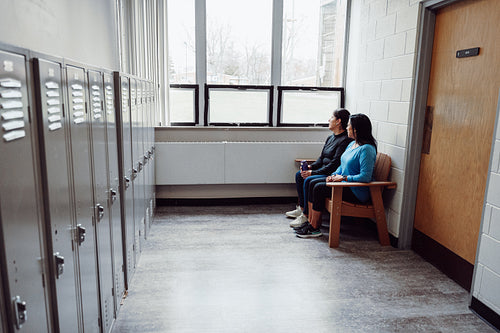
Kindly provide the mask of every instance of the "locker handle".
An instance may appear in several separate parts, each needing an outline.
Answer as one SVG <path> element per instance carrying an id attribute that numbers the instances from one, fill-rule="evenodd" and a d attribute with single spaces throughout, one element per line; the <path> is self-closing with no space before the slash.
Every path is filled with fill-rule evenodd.
<path id="1" fill-rule="evenodd" d="M 85 227 L 84 227 L 80 224 L 78 224 L 76 230 L 77 228 L 77 242 L 79 246 L 85 241 L 85 237 L 86 231 Z"/>
<path id="2" fill-rule="evenodd" d="M 56 269 L 56 278 L 58 279 L 64 272 L 64 257 L 59 254 L 59 252 L 55 252 L 57 253 L 54 253 L 54 257 Z"/>
<path id="3" fill-rule="evenodd" d="M 115 190 L 111 188 L 110 191 L 111 203 L 114 203 L 116 200 L 117 193 L 116 190 Z"/>
<path id="4" fill-rule="evenodd" d="M 137 176 L 138 170 L 135 168 L 132 169 L 133 174 L 132 175 L 132 179 L 135 179 Z"/>
<path id="5" fill-rule="evenodd" d="M 128 188 L 130 184 L 130 179 L 128 177 L 124 177 L 125 183 L 125 188 Z"/>
<path id="6" fill-rule="evenodd" d="M 13 299 L 13 303 L 15 320 L 15 324 L 17 329 L 21 329 L 22 325 L 26 322 L 27 318 L 27 306 L 25 301 L 21 301 L 20 296 L 15 296 Z"/>
<path id="7" fill-rule="evenodd" d="M 96 206 L 97 212 L 97 220 L 99 223 L 102 218 L 103 218 L 104 214 L 104 208 L 101 204 L 97 204 Z"/>

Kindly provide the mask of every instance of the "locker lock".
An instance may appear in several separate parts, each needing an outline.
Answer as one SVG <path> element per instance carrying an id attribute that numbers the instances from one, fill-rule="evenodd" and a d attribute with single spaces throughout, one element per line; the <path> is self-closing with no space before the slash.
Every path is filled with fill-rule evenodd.
<path id="1" fill-rule="evenodd" d="M 104 208 L 101 204 L 97 204 L 96 206 L 97 212 L 97 220 L 98 222 L 103 218 L 104 214 Z"/>
<path id="2" fill-rule="evenodd" d="M 27 306 L 25 301 L 21 301 L 20 297 L 16 295 L 13 299 L 14 314 L 15 318 L 14 317 L 15 324 L 17 329 L 21 329 L 22 325 L 26 322 L 27 318 Z"/>
<path id="3" fill-rule="evenodd" d="M 115 190 L 111 188 L 110 191 L 111 204 L 112 203 L 116 201 L 116 199 L 117 194 L 116 190 Z"/>
<path id="4" fill-rule="evenodd" d="M 81 245 L 85 240 L 86 229 L 80 224 L 78 224 L 76 230 L 77 230 L 77 234 L 76 234 L 78 245 Z"/>
<path id="5" fill-rule="evenodd" d="M 143 162 L 138 162 L 138 171 L 140 172 L 143 168 Z"/>
<path id="6" fill-rule="evenodd" d="M 138 170 L 135 168 L 133 168 L 132 171 L 133 172 L 132 175 L 132 179 L 135 179 L 137 176 Z"/>
<path id="7" fill-rule="evenodd" d="M 56 278 L 58 279 L 64 272 L 64 257 L 59 254 L 59 252 L 56 252 L 54 255 L 56 270 Z"/>
<path id="8" fill-rule="evenodd" d="M 130 178 L 126 177 L 124 177 L 125 183 L 125 188 L 128 188 L 130 184 Z"/>

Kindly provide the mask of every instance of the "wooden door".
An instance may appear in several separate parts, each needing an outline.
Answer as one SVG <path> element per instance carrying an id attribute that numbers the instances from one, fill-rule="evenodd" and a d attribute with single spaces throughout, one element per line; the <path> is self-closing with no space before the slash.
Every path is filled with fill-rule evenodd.
<path id="1" fill-rule="evenodd" d="M 427 104 L 433 112 L 433 119 L 429 154 L 422 153 L 421 160 L 414 228 L 447 248 L 470 263 L 474 264 L 482 211 L 495 120 L 498 92 L 500 84 L 500 42 L 500 0 L 468 0 L 459 2 L 437 11 L 431 70 Z M 475 47 L 480 47 L 479 56 L 457 58 L 455 51 Z"/>

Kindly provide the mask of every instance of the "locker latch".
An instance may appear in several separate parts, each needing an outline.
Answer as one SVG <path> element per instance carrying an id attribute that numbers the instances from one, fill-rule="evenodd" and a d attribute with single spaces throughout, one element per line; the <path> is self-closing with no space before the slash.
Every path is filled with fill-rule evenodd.
<path id="1" fill-rule="evenodd" d="M 97 204 L 96 208 L 97 210 L 97 220 L 98 222 L 103 218 L 104 214 L 104 208 L 101 204 Z"/>
<path id="2" fill-rule="evenodd" d="M 132 170 L 133 174 L 132 175 L 132 179 L 135 179 L 137 176 L 138 170 L 134 168 Z"/>
<path id="3" fill-rule="evenodd" d="M 138 162 L 138 170 L 139 172 L 142 171 L 143 167 L 143 162 Z"/>
<path id="4" fill-rule="evenodd" d="M 13 298 L 13 303 L 15 320 L 15 324 L 17 329 L 20 329 L 27 319 L 27 309 L 26 302 L 21 300 L 19 296 L 17 296 Z"/>
<path id="5" fill-rule="evenodd" d="M 77 239 L 78 245 L 81 245 L 85 240 L 86 229 L 80 224 L 78 224 L 76 229 L 77 233 Z"/>
<path id="6" fill-rule="evenodd" d="M 117 193 L 116 190 L 112 189 L 110 189 L 110 193 L 111 203 L 115 202 L 116 200 Z"/>
<path id="7" fill-rule="evenodd" d="M 63 274 L 64 270 L 64 257 L 59 254 L 59 252 L 57 252 L 54 254 L 56 269 L 56 278 L 58 278 Z"/>
<path id="8" fill-rule="evenodd" d="M 125 183 L 125 188 L 128 188 L 130 184 L 130 178 L 126 177 L 124 177 Z"/>

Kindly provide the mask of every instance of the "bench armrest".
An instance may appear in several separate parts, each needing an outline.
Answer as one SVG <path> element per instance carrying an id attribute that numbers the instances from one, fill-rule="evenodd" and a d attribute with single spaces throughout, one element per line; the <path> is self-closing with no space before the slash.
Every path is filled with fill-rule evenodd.
<path id="1" fill-rule="evenodd" d="M 374 181 L 372 182 L 367 183 L 355 182 L 328 182 L 325 184 L 329 187 L 372 187 L 381 186 L 386 187 L 390 189 L 394 189 L 397 187 L 397 183 L 393 182 L 385 181 Z"/>

